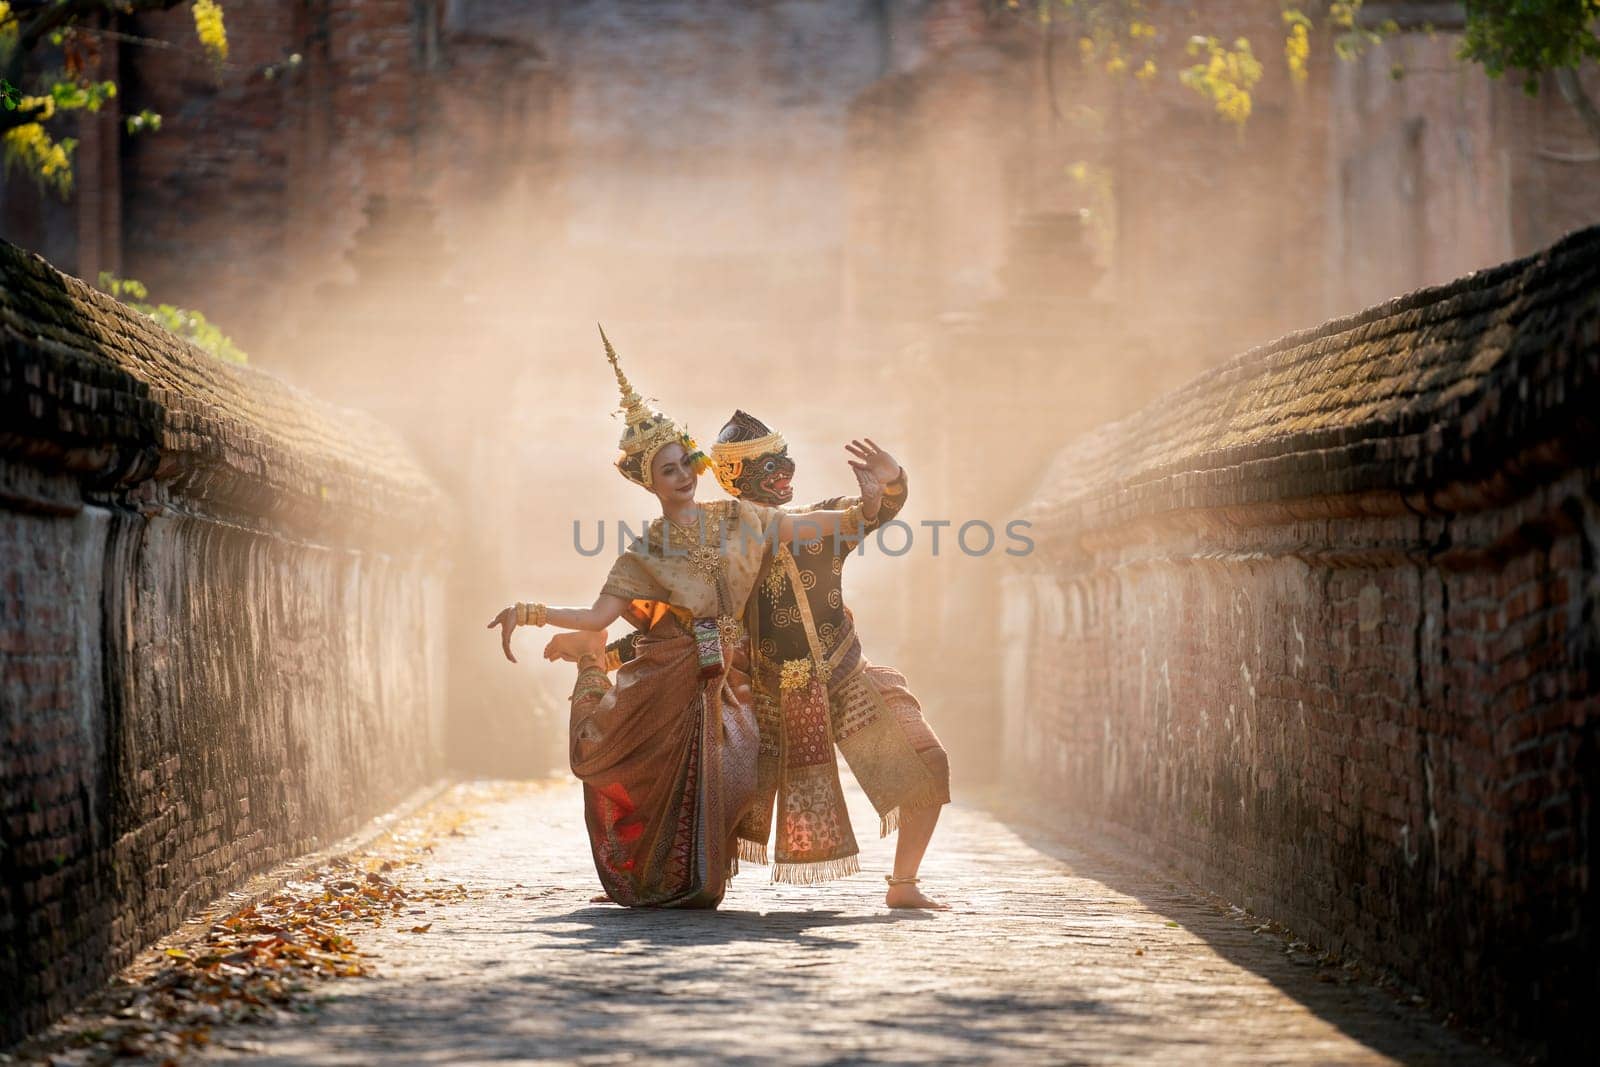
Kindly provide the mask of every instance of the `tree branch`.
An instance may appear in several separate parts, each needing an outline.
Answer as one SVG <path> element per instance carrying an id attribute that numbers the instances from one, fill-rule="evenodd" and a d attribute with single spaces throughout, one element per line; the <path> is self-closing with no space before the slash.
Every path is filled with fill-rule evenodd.
<path id="1" fill-rule="evenodd" d="M 16 54 L 19 59 L 30 51 L 45 37 L 64 26 L 85 16 L 105 9 L 110 6 L 102 0 L 63 0 L 63 2 L 44 7 L 29 21 L 22 25 L 17 37 Z"/>
<path id="2" fill-rule="evenodd" d="M 12 10 L 20 24 L 15 44 L 0 76 L 20 89 L 23 81 L 23 68 L 30 53 L 53 33 L 95 14 L 135 14 L 169 9 L 178 5 L 185 0 L 44 0 L 44 2 L 14 4 Z M 15 111 L 0 111 L 0 134 L 19 127 L 41 121 L 37 109 L 19 109 Z"/>
<path id="3" fill-rule="evenodd" d="M 1463 4 L 1458 2 L 1421 2 L 1414 0 L 1407 2 L 1383 2 L 1364 3 L 1356 13 L 1356 24 L 1364 29 L 1377 30 L 1392 21 L 1401 31 L 1415 31 L 1429 28 L 1443 32 L 1458 32 L 1466 26 L 1466 13 Z"/>
<path id="4" fill-rule="evenodd" d="M 62 0 L 43 7 L 36 16 L 19 31 L 17 49 L 18 53 L 27 53 L 49 34 L 88 15 L 103 12 L 109 14 L 135 14 L 173 8 L 184 0 Z"/>
<path id="5" fill-rule="evenodd" d="M 22 126 L 42 121 L 35 110 L 19 108 L 15 111 L 0 111 L 0 135 Z"/>

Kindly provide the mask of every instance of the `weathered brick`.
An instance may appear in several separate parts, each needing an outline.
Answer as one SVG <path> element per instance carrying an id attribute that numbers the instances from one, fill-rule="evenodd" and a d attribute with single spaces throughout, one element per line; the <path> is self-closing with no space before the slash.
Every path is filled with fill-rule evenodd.
<path id="1" fill-rule="evenodd" d="M 1590 229 L 1536 256 L 1405 297 L 1250 352 L 1151 407 L 1087 437 L 1058 456 L 1031 510 L 1039 548 L 1007 588 L 1030 625 L 1028 669 L 1017 679 L 1029 740 L 1008 757 L 1063 807 L 1137 829 L 1158 853 L 1209 886 L 1332 946 L 1396 970 L 1461 1015 L 1555 1058 L 1597 1051 L 1582 1005 L 1599 994 L 1600 916 L 1592 890 L 1595 814 L 1600 808 L 1599 550 L 1589 517 L 1600 509 L 1600 339 L 1600 229 Z M 1096 626 L 1060 637 L 1045 625 L 1043 602 L 1067 587 L 1087 592 Z"/>
<path id="2" fill-rule="evenodd" d="M 222 364 L 27 253 L 0 242 L 0 517 L 0 738 L 0 937 L 0 1044 L 58 1013 L 196 906 L 251 872 L 349 829 L 437 773 L 439 622 L 431 613 L 442 577 L 435 553 L 444 536 L 442 496 L 391 431 L 361 416 L 329 407 L 266 375 Z M 372 669 L 396 680 L 395 700 L 371 700 Z M 125 399 L 135 416 L 116 422 L 99 417 L 109 395 Z M 389 662 L 392 649 L 429 650 Z M 29 487 L 42 487 L 45 498 L 30 507 Z M 248 852 L 234 843 L 250 831 Z"/>

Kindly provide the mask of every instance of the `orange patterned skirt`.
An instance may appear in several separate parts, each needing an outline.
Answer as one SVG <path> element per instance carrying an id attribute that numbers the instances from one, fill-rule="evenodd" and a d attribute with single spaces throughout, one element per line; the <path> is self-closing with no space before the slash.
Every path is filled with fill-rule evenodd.
<path id="1" fill-rule="evenodd" d="M 606 891 L 616 903 L 634 907 L 715 908 L 722 899 L 727 879 L 738 869 L 735 830 L 754 800 L 759 736 L 751 700 L 747 648 L 730 648 L 722 675 L 702 681 L 696 642 L 674 617 L 663 617 L 638 643 L 636 657 L 620 667 L 615 684 L 574 693 L 570 724 L 570 765 L 584 786 L 586 822 L 597 872 Z"/>

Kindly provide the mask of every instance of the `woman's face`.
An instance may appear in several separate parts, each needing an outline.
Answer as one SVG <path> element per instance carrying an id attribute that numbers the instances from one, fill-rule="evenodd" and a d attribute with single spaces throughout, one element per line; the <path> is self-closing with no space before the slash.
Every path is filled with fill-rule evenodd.
<path id="1" fill-rule="evenodd" d="M 653 458 L 651 465 L 652 490 L 665 508 L 693 503 L 698 477 L 688 461 L 688 455 L 682 444 L 672 443 L 661 448 Z"/>

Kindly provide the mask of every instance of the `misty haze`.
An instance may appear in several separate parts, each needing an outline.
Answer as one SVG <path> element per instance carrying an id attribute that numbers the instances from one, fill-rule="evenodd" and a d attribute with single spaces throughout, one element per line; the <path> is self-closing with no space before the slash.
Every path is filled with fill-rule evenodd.
<path id="1" fill-rule="evenodd" d="M 1600 10 L 1592 0 L 1304 3 L 1221 0 L 129 0 L 0 0 L 0 1058 L 23 1063 L 728 1062 L 1580 1062 L 1598 1050 L 1584 1011 L 1600 994 L 1600 718 Z"/>

